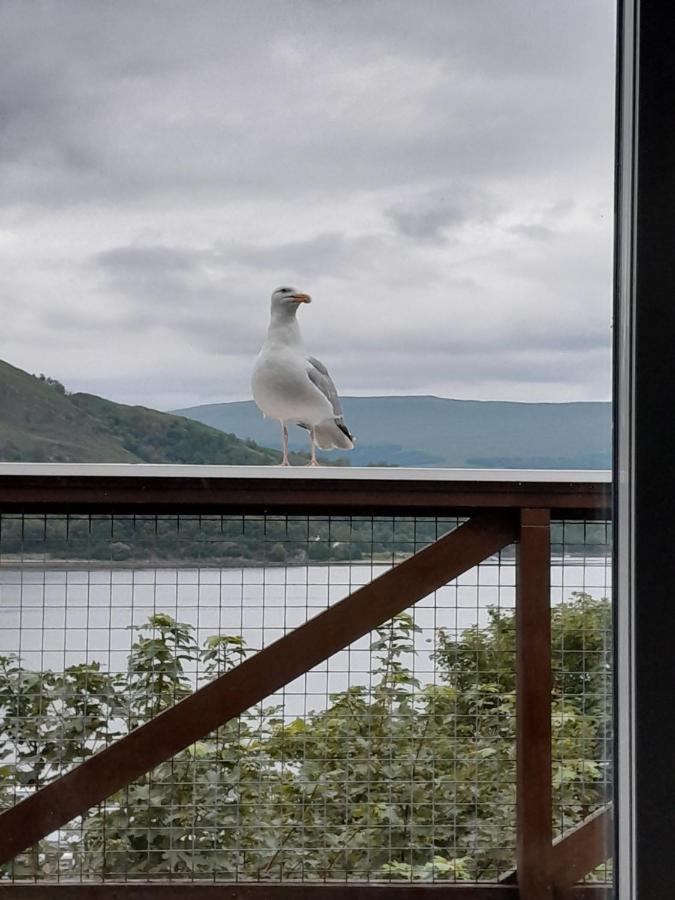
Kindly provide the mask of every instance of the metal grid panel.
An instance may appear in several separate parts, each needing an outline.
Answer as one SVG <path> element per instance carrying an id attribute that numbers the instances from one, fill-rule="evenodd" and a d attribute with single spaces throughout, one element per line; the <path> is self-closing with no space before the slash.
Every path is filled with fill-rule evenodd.
<path id="1" fill-rule="evenodd" d="M 218 731 L 192 747 L 6 867 L 5 878 L 71 880 L 155 878 L 229 880 L 496 880 L 514 862 L 515 726 L 513 613 L 515 573 L 513 554 L 506 553 L 477 567 Z M 5 515 L 1 520 L 0 651 L 8 658 L 3 677 L 5 787 L 1 802 L 9 805 L 237 661 L 269 643 L 458 524 L 452 519 L 309 517 L 98 517 Z M 576 794 L 583 792 L 585 805 L 601 803 L 598 780 L 584 763 L 584 782 L 562 770 L 560 794 L 565 827 L 583 818 Z M 584 550 L 561 523 L 557 567 L 565 573 L 560 589 L 586 584 Z M 553 602 L 575 608 L 579 602 L 554 590 Z M 557 759 L 575 756 L 577 744 L 562 743 Z"/>
<path id="2" fill-rule="evenodd" d="M 613 799 L 613 727 L 611 566 L 612 528 L 610 522 L 564 521 L 556 524 L 552 530 L 552 653 L 553 695 L 552 718 L 554 812 L 554 835 L 561 835 L 587 816 Z M 588 880 L 611 881 L 611 862 L 600 867 Z"/>

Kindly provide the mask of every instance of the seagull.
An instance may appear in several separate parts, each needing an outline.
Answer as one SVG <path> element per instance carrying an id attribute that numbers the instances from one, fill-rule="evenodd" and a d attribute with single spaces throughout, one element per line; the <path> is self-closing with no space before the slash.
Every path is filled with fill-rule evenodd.
<path id="1" fill-rule="evenodd" d="M 311 466 L 317 466 L 316 449 L 353 449 L 354 438 L 345 424 L 341 405 L 335 385 L 325 365 L 315 358 L 305 355 L 296 315 L 301 303 L 311 303 L 311 296 L 292 287 L 282 286 L 275 290 L 271 298 L 271 314 L 267 337 L 255 362 L 251 384 L 254 401 L 265 417 L 275 419 L 280 422 L 282 433 L 283 457 L 282 466 L 288 466 L 288 423 L 294 423 L 308 430 L 311 444 Z"/>

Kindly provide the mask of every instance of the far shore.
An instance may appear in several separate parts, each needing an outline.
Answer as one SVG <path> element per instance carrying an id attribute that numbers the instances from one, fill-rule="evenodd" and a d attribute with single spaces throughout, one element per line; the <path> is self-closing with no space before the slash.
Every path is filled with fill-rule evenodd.
<path id="1" fill-rule="evenodd" d="M 7 555 L 0 557 L 0 569 L 57 569 L 85 571 L 116 569 L 216 569 L 297 568 L 339 566 L 365 566 L 386 564 L 391 562 L 391 555 L 358 560 L 319 560 L 285 561 L 254 560 L 239 558 L 235 559 L 191 560 L 140 559 L 124 560 L 97 560 L 36 558 Z M 395 558 L 396 563 L 405 560 L 409 556 L 399 553 Z"/>
<path id="2" fill-rule="evenodd" d="M 241 569 L 286 568 L 319 568 L 331 566 L 366 566 L 392 564 L 392 555 L 383 553 L 356 560 L 320 560 L 302 559 L 279 561 L 261 559 L 231 558 L 162 559 L 158 558 L 114 560 L 108 559 L 48 558 L 50 557 L 13 554 L 0 555 L 0 571 L 4 569 L 62 570 L 83 571 L 106 570 L 161 569 Z M 596 553 L 589 553 L 589 548 L 580 545 L 567 547 L 565 557 L 596 558 L 605 558 L 606 554 L 599 545 Z M 515 556 L 515 549 L 511 547 L 501 551 L 502 558 L 511 559 Z M 397 553 L 393 559 L 394 563 L 400 563 L 409 558 L 411 554 Z"/>

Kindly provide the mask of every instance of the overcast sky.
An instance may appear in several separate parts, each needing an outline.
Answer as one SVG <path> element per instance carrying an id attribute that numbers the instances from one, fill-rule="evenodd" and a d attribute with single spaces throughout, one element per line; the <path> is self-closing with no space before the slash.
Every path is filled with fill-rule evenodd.
<path id="1" fill-rule="evenodd" d="M 281 283 L 311 292 L 316 302 L 299 310 L 308 350 L 328 364 L 343 394 L 427 393 L 464 398 L 534 400 L 609 399 L 610 385 L 614 0 L 149 0 L 0 0 L 0 357 L 19 367 L 57 377 L 71 389 L 163 408 L 249 397 L 249 373 L 266 328 L 270 293 Z"/>

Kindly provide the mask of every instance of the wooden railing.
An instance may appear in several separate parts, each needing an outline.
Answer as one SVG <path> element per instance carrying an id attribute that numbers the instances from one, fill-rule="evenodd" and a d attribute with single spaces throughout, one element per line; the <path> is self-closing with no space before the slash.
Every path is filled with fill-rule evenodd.
<path id="1" fill-rule="evenodd" d="M 15 805 L 0 816 L 0 863 L 6 862 L 143 775 L 437 589 L 509 545 L 516 544 L 517 869 L 498 884 L 389 885 L 281 883 L 183 884 L 0 884 L 0 897 L 124 898 L 148 900 L 155 897 L 244 900 L 256 898 L 429 898 L 552 898 L 610 897 L 609 886 L 576 884 L 609 856 L 610 809 L 600 810 L 569 833 L 554 841 L 552 831 L 550 576 L 550 519 L 608 520 L 611 506 L 608 479 L 605 473 L 515 473 L 396 470 L 283 470 L 203 467 L 36 466 L 0 465 L 0 513 L 121 514 L 231 513 L 434 516 L 457 515 L 467 518 L 460 526 L 343 599 Z"/>

